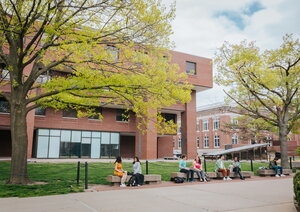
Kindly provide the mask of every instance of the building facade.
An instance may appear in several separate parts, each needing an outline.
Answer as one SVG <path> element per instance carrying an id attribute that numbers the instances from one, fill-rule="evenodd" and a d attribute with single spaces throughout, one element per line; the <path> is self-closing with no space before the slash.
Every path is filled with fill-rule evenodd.
<path id="1" fill-rule="evenodd" d="M 138 119 L 131 113 L 128 120 L 122 115 L 126 112 L 119 106 L 114 106 L 99 108 L 103 118 L 102 120 L 92 117 L 77 118 L 76 111 L 56 111 L 50 108 L 43 109 L 39 108 L 28 113 L 27 120 L 28 148 L 28 158 L 113 158 L 119 155 L 125 158 L 130 158 L 137 156 L 143 159 L 153 159 L 165 157 L 173 157 L 173 152 L 174 140 L 177 137 L 173 135 L 162 135 L 158 134 L 152 122 L 149 122 L 147 131 L 143 134 L 137 127 Z M 188 76 L 188 81 L 195 86 L 191 93 L 192 100 L 188 103 L 184 104 L 178 104 L 167 108 L 163 108 L 161 112 L 169 119 L 173 119 L 176 123 L 180 119 L 180 124 L 182 144 L 181 143 L 182 153 L 187 154 L 191 158 L 195 157 L 197 150 L 194 140 L 196 139 L 196 93 L 208 89 L 212 87 L 212 64 L 210 59 L 173 51 L 170 52 L 172 56 L 171 63 L 179 64 L 180 72 L 187 72 Z M 0 157 L 9 157 L 11 153 L 10 118 L 8 101 L 0 97 Z M 1 80 L 8 80 L 6 69 L 1 70 Z M 0 87 L 2 91 L 10 92 L 8 87 Z M 48 79 L 40 78 L 41 82 Z"/>
<path id="2" fill-rule="evenodd" d="M 261 132 L 264 139 L 260 140 L 253 138 L 244 139 L 243 137 L 247 137 L 241 132 L 229 132 L 224 129 L 225 124 L 232 123 L 239 124 L 236 118 L 241 115 L 231 112 L 232 108 L 226 106 L 222 103 L 213 104 L 197 108 L 197 113 L 196 128 L 197 134 L 195 142 L 197 147 L 197 151 L 199 155 L 216 152 L 223 150 L 254 144 L 261 143 L 269 143 L 267 150 L 270 152 L 280 152 L 280 143 L 276 134 L 268 131 Z M 288 143 L 288 147 L 289 155 L 295 155 L 295 149 L 300 146 L 300 135 L 296 134 L 290 134 Z"/>

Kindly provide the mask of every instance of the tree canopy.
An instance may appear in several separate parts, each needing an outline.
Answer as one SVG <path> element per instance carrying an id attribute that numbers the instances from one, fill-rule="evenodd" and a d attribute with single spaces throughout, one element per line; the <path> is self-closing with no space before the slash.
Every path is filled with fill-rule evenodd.
<path id="1" fill-rule="evenodd" d="M 228 86 L 229 90 L 225 91 L 229 100 L 234 102 L 243 110 L 245 114 L 257 120 L 262 120 L 267 126 L 276 127 L 278 132 L 281 143 L 282 159 L 285 166 L 288 164 L 287 157 L 287 152 L 286 145 L 288 133 L 292 131 L 297 126 L 299 126 L 300 110 L 300 93 L 299 89 L 300 79 L 300 45 L 299 40 L 292 35 L 284 35 L 282 45 L 277 49 L 261 51 L 253 42 L 248 43 L 244 41 L 239 44 L 230 44 L 226 41 L 222 47 L 218 50 L 214 61 L 218 69 L 218 73 L 216 77 L 217 84 Z"/>
<path id="2" fill-rule="evenodd" d="M 170 65 L 170 56 L 166 48 L 171 46 L 169 39 L 171 32 L 170 22 L 174 17 L 174 10 L 173 6 L 169 11 L 158 1 L 153 0 L 147 1 L 139 0 L 127 1 L 63 0 L 59 1 L 45 0 L 32 0 L 16 1 L 4 0 L 0 5 L 1 23 L 1 43 L 3 47 L 0 53 L 0 57 L 6 66 L 15 87 L 22 85 L 26 96 L 26 113 L 40 105 L 62 109 L 69 107 L 79 110 L 83 114 L 87 112 L 92 113 L 86 106 L 103 106 L 111 104 L 121 104 L 131 109 L 142 117 L 149 115 L 148 111 L 170 105 L 180 101 L 185 102 L 189 101 L 190 86 L 184 83 L 185 74 L 179 74 L 176 65 Z M 50 71 L 68 71 L 68 77 L 60 76 L 51 75 Z M 2 93 L 10 103 L 11 101 L 11 93 Z M 47 83 L 37 83 L 42 76 L 48 79 Z M 38 87 L 41 92 L 31 92 Z"/>
<path id="3" fill-rule="evenodd" d="M 170 64 L 170 56 L 167 49 L 173 46 L 168 37 L 172 32 L 170 23 L 174 17 L 174 5 L 169 10 L 163 6 L 160 0 L 132 0 L 128 1 L 120 0 L 1 0 L 0 5 L 0 58 L 1 68 L 6 70 L 10 80 L 0 79 L 0 94 L 9 102 L 10 108 L 12 144 L 12 165 L 10 183 L 28 183 L 26 165 L 27 145 L 26 117 L 28 112 L 40 106 L 61 109 L 73 108 L 79 111 L 81 115 L 89 115 L 97 113 L 91 106 L 98 106 L 120 105 L 125 108 L 130 108 L 143 123 L 157 115 L 159 109 L 179 102 L 184 103 L 190 100 L 191 85 L 186 82 L 186 73 L 179 73 L 178 66 Z M 163 119 L 158 119 L 157 126 L 162 132 L 173 131 L 174 122 L 162 130 Z"/>

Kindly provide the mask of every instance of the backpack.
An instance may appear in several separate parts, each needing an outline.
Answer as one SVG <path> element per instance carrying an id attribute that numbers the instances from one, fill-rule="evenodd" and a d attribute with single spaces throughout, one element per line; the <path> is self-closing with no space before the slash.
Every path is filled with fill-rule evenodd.
<path id="1" fill-rule="evenodd" d="M 180 177 L 175 177 L 174 180 L 175 183 L 183 183 L 184 182 L 184 178 Z"/>
<path id="2" fill-rule="evenodd" d="M 137 179 L 136 175 L 132 175 L 129 180 L 128 182 L 128 186 L 137 186 Z"/>

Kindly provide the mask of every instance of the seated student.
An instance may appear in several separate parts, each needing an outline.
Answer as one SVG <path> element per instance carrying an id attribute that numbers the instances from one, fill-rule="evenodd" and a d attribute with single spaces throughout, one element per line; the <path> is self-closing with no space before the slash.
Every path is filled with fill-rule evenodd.
<path id="1" fill-rule="evenodd" d="M 239 175 L 241 180 L 245 180 L 246 179 L 242 176 L 241 171 L 241 165 L 239 161 L 238 157 L 234 157 L 234 160 L 232 161 L 233 173 L 234 171 L 235 175 Z"/>
<path id="2" fill-rule="evenodd" d="M 127 172 L 123 170 L 122 165 L 122 160 L 120 156 L 119 155 L 116 159 L 115 163 L 113 164 L 115 164 L 114 171 L 114 175 L 117 176 L 121 177 L 121 183 L 120 187 L 126 187 L 125 183 L 127 176 Z"/>
<path id="3" fill-rule="evenodd" d="M 202 169 L 202 165 L 200 157 L 198 156 L 194 161 L 192 167 L 192 168 L 196 173 L 199 179 L 199 181 L 207 182 L 207 180 L 205 174 L 205 173 Z"/>
<path id="4" fill-rule="evenodd" d="M 225 168 L 224 163 L 224 157 L 222 154 L 216 162 L 215 167 L 215 171 L 218 172 L 222 172 L 223 178 L 223 180 L 233 180 L 229 177 L 230 175 L 230 170 Z"/>
<path id="5" fill-rule="evenodd" d="M 136 185 L 139 186 L 144 184 L 144 175 L 142 173 L 141 164 L 138 157 L 136 156 L 134 157 L 133 166 L 133 175 L 135 175 Z"/>
<path id="6" fill-rule="evenodd" d="M 187 177 L 187 181 L 190 182 L 192 182 L 194 179 L 194 172 L 193 170 L 186 167 L 186 157 L 187 156 L 183 155 L 182 154 L 181 159 L 179 163 L 179 171 L 185 173 L 186 173 Z"/>
<path id="7" fill-rule="evenodd" d="M 274 169 L 275 171 L 275 176 L 278 177 L 279 177 L 278 172 L 278 168 L 280 171 L 280 175 L 281 177 L 285 176 L 283 173 L 283 167 L 278 165 L 277 163 L 278 159 L 276 156 L 273 161 L 270 161 L 269 166 L 270 169 Z"/>

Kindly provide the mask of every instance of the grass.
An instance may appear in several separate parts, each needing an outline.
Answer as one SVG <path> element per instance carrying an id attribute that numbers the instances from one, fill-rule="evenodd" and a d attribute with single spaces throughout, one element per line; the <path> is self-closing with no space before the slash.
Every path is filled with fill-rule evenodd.
<path id="1" fill-rule="evenodd" d="M 28 172 L 30 180 L 34 182 L 43 182 L 46 184 L 20 185 L 9 185 L 4 183 L 9 179 L 10 162 L 0 162 L 0 197 L 27 197 L 63 194 L 75 192 L 82 192 L 84 185 L 84 178 L 85 174 L 83 164 L 81 165 L 80 182 L 79 186 L 76 184 L 77 168 L 77 163 L 60 163 L 56 164 L 52 163 L 44 163 L 40 164 L 38 163 L 28 164 Z M 113 163 L 89 163 L 88 168 L 88 174 L 89 184 L 109 184 L 106 180 L 106 176 L 113 174 Z M 170 181 L 170 173 L 178 171 L 178 162 L 149 162 L 149 174 L 158 174 L 162 175 L 162 181 Z M 207 162 L 207 172 L 214 172 L 214 162 Z M 250 163 L 245 161 L 242 165 L 242 170 L 246 171 L 250 171 Z M 255 173 L 259 166 L 267 166 L 267 163 L 253 163 L 254 173 Z M 132 163 L 123 163 L 124 170 L 132 171 Z M 146 173 L 146 165 L 144 161 L 142 164 L 143 173 Z M 230 163 L 225 163 L 227 167 Z M 191 162 L 186 165 L 190 166 Z"/>

